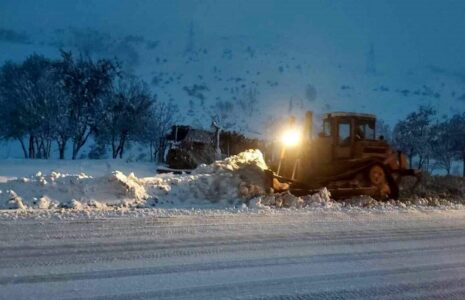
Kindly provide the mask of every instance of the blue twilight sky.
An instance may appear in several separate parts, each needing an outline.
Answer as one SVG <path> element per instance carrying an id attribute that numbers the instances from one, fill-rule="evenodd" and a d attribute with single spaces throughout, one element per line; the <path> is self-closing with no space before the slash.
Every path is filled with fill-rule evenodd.
<path id="1" fill-rule="evenodd" d="M 60 28 L 75 27 L 87 27 L 116 34 L 133 34 L 142 35 L 147 38 L 157 39 L 161 36 L 175 39 L 180 35 L 184 35 L 189 22 L 195 22 L 200 36 L 205 39 L 213 39 L 227 35 L 245 35 L 257 39 L 268 39 L 293 45 L 301 45 L 303 51 L 309 48 L 321 50 L 330 55 L 338 56 L 365 48 L 367 43 L 374 43 L 377 48 L 377 55 L 388 64 L 395 61 L 399 63 L 439 65 L 443 67 L 459 70 L 465 67 L 465 1 L 437 0 L 414 0 L 392 1 L 371 0 L 365 1 L 334 1 L 304 0 L 296 1 L 270 0 L 226 1 L 172 0 L 166 1 L 68 0 L 0 0 L 0 28 L 9 29 L 28 34 L 35 40 L 40 40 L 42 36 Z"/>

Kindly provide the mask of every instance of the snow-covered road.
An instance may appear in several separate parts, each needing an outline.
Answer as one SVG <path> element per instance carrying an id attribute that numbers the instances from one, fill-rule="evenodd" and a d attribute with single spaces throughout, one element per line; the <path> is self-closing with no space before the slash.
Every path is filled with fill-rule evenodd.
<path id="1" fill-rule="evenodd" d="M 297 211 L 218 213 L 180 214 L 167 217 L 147 216 L 65 220 L 49 219 L 0 220 L 0 298 L 5 299 L 79 299 L 240 299 L 375 298 L 381 299 L 432 298 L 463 299 L 465 295 L 465 210 L 453 210 L 367 212 L 362 210 L 349 212 L 337 211 Z"/>

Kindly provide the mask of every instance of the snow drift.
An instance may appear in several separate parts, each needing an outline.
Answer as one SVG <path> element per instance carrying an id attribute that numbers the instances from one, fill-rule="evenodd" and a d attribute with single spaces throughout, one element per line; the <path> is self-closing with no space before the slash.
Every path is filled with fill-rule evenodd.
<path id="1" fill-rule="evenodd" d="M 120 172 L 114 172 L 110 175 L 94 178 L 85 174 L 73 175 L 54 172 L 47 175 L 38 172 L 36 175 L 8 181 L 5 183 L 0 183 L 0 208 L 19 209 L 30 207 L 42 209 L 55 208 L 81 208 L 83 204 L 96 207 L 100 206 L 100 203 L 120 205 L 124 203 L 133 203 L 141 200 L 147 197 L 144 189 L 133 174 L 126 176 Z"/>
<path id="2" fill-rule="evenodd" d="M 317 194 L 297 197 L 287 192 L 275 194 L 269 192 L 269 188 L 264 181 L 264 171 L 267 167 L 260 150 L 248 150 L 232 157 L 206 165 L 201 165 L 189 175 L 161 174 L 145 177 L 138 177 L 133 173 L 125 174 L 117 170 L 103 175 L 90 176 L 84 173 L 74 174 L 53 171 L 47 174 L 39 172 L 32 176 L 16 178 L 0 183 L 0 209 L 13 209 L 22 210 L 31 208 L 40 210 L 53 209 L 91 209 L 110 210 L 116 208 L 177 208 L 181 209 L 202 208 L 259 208 L 263 209 L 276 208 L 340 209 L 345 208 L 372 208 L 376 209 L 403 208 L 431 206 L 447 206 L 462 205 L 464 197 L 463 192 L 463 179 L 450 180 L 450 178 L 427 178 L 418 190 L 418 194 L 411 194 L 399 201 L 378 201 L 370 197 L 362 196 L 336 202 L 332 200 L 329 191 L 323 187 Z M 402 194 L 406 193 L 407 187 L 402 186 Z"/>
<path id="3" fill-rule="evenodd" d="M 70 208 L 79 209 L 85 207 L 95 207 L 99 208 L 117 206 L 142 207 L 220 207 L 240 205 L 247 202 L 252 198 L 266 194 L 266 189 L 263 172 L 267 167 L 260 150 L 249 150 L 221 161 L 217 161 L 210 165 L 201 165 L 191 174 L 176 175 L 172 174 L 162 174 L 151 177 L 138 178 L 132 172 L 127 176 L 121 172 L 115 171 L 107 175 L 96 177 L 89 176 L 84 173 L 78 174 L 66 174 L 55 172 L 45 175 L 39 172 L 33 176 L 14 179 L 0 184 L 0 208 L 7 209 L 16 209 L 35 208 L 39 209 L 58 208 Z"/>

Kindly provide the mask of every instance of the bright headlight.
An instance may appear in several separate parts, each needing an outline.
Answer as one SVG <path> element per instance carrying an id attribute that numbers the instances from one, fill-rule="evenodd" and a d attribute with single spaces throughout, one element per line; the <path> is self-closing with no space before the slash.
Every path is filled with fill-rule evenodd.
<path id="1" fill-rule="evenodd" d="M 301 135 L 299 131 L 295 129 L 289 129 L 282 134 L 281 140 L 285 146 L 290 147 L 292 147 L 298 145 L 301 141 Z"/>

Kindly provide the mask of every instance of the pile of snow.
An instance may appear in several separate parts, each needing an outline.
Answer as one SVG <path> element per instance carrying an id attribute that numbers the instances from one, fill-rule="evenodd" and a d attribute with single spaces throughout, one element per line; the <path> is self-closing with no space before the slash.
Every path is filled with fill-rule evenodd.
<path id="1" fill-rule="evenodd" d="M 202 165 L 198 167 L 195 171 L 195 173 L 214 173 L 220 171 L 236 171 L 241 169 L 245 167 L 255 167 L 265 171 L 268 167 L 265 162 L 262 153 L 257 149 L 251 149 L 225 159 L 217 161 L 209 165 Z"/>
<path id="2" fill-rule="evenodd" d="M 415 196 L 410 198 L 406 198 L 398 200 L 392 200 L 383 201 L 377 200 L 369 196 L 356 196 L 343 200 L 336 201 L 331 198 L 331 194 L 326 188 L 322 188 L 319 192 L 312 195 L 308 195 L 301 197 L 294 196 L 288 192 L 277 194 L 272 194 L 260 196 L 253 199 L 249 202 L 249 207 L 258 208 L 293 208 L 314 209 L 319 208 L 340 210 L 355 209 L 381 210 L 404 209 L 419 209 L 427 207 L 454 208 L 462 207 L 464 202 L 452 201 L 449 199 L 433 197 L 421 197 Z"/>
<path id="3" fill-rule="evenodd" d="M 265 207 L 288 208 L 320 207 L 328 208 L 333 206 L 334 202 L 331 198 L 331 194 L 326 188 L 322 188 L 319 192 L 312 195 L 308 195 L 300 197 L 295 196 L 288 192 L 281 193 L 275 194 L 270 194 L 258 197 L 250 201 L 250 207 L 256 207 L 261 208 Z"/>
<path id="4" fill-rule="evenodd" d="M 0 208 L 7 209 L 16 209 L 35 208 L 39 209 L 60 208 L 69 208 L 80 209 L 84 206 L 95 207 L 101 207 L 101 203 L 110 204 L 128 204 L 137 203 L 147 198 L 144 188 L 133 174 L 126 176 L 120 172 L 116 171 L 109 175 L 94 178 L 85 174 L 74 175 L 64 174 L 53 172 L 45 176 L 40 172 L 33 176 L 20 178 L 8 181 L 4 183 L 0 183 Z"/>
<path id="5" fill-rule="evenodd" d="M 96 177 L 89 176 L 83 173 L 76 175 L 66 174 L 55 172 L 45 175 L 40 172 L 33 176 L 14 179 L 0 184 L 0 209 L 17 209 L 34 208 L 38 209 L 61 208 L 81 209 L 85 208 L 132 207 L 232 207 L 240 205 L 257 196 L 264 195 L 267 191 L 263 174 L 267 167 L 262 154 L 259 150 L 249 150 L 210 165 L 202 165 L 191 174 L 176 175 L 172 174 L 162 174 L 151 177 L 138 178 L 132 172 L 127 176 L 117 170 L 108 175 Z"/>
<path id="6" fill-rule="evenodd" d="M 258 196 L 266 194 L 268 188 L 265 181 L 264 172 L 267 168 L 262 153 L 258 150 L 249 150 L 236 155 L 213 163 L 209 165 L 201 165 L 189 175 L 181 175 L 165 174 L 154 177 L 145 178 L 141 179 L 147 192 L 154 200 L 154 206 L 169 207 L 196 207 L 200 206 L 209 207 L 224 207 L 239 206 Z"/>
<path id="7" fill-rule="evenodd" d="M 111 210 L 125 208 L 162 208 L 191 209 L 202 208 L 235 209 L 251 208 L 256 209 L 282 208 L 303 209 L 343 209 L 362 208 L 383 210 L 397 208 L 406 209 L 430 206 L 442 207 L 462 204 L 463 179 L 449 180 L 444 184 L 438 184 L 444 179 L 430 178 L 419 188 L 424 195 L 411 195 L 400 200 L 379 201 L 367 196 L 354 197 L 343 201 L 334 201 L 326 188 L 321 189 L 318 193 L 301 197 L 296 197 L 288 192 L 273 194 L 265 181 L 264 171 L 268 168 L 259 150 L 248 150 L 232 157 L 206 165 L 201 165 L 190 174 L 162 174 L 146 177 L 137 177 L 133 172 L 126 175 L 119 171 L 114 171 L 105 175 L 90 176 L 84 173 L 76 174 L 67 174 L 59 172 L 51 172 L 45 175 L 40 172 L 32 176 L 13 179 L 0 183 L 0 209 L 26 210 L 31 209 Z M 449 197 L 452 193 L 461 201 L 451 200 L 440 196 L 446 193 Z"/>

